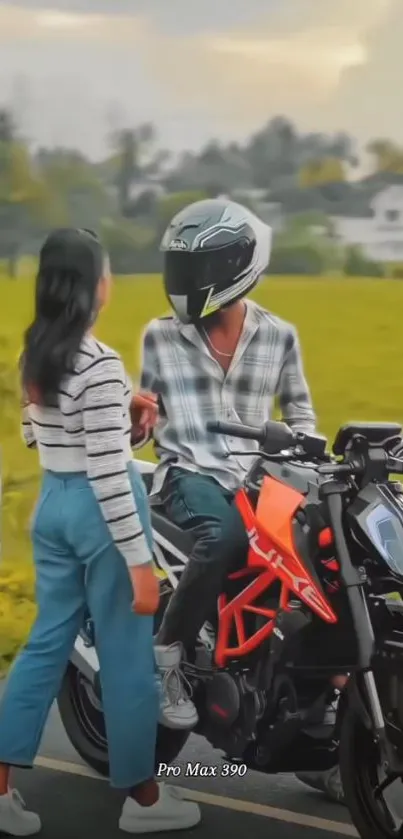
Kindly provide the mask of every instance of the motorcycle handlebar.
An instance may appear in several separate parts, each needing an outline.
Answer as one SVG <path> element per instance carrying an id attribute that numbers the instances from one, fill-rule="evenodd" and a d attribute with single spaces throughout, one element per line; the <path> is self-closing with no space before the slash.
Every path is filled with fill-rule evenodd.
<path id="1" fill-rule="evenodd" d="M 209 421 L 206 426 L 208 431 L 211 433 L 216 433 L 222 435 L 236 437 L 242 439 L 246 439 L 253 440 L 261 444 L 265 441 L 265 432 L 260 428 L 245 425 L 237 423 L 218 421 Z"/>
<path id="2" fill-rule="evenodd" d="M 286 449 L 301 445 L 308 450 L 315 444 L 315 437 L 311 440 L 308 435 L 293 431 L 286 424 L 275 421 L 270 421 L 260 428 L 239 423 L 222 421 L 208 421 L 206 427 L 209 432 L 231 437 L 256 441 L 264 450 L 267 455 L 278 454 Z M 359 457 L 356 459 L 343 462 L 330 462 L 319 465 L 318 472 L 323 475 L 346 475 L 357 476 L 365 472 L 365 460 Z M 385 460 L 385 467 L 389 474 L 403 474 L 403 459 L 389 455 Z M 320 457 L 320 450 L 315 453 Z"/>
<path id="3" fill-rule="evenodd" d="M 403 460 L 399 458 L 395 458 L 391 457 L 393 458 L 388 458 L 387 464 L 389 472 L 396 474 L 403 475 Z"/>
<path id="4" fill-rule="evenodd" d="M 337 463 L 330 463 L 319 466 L 318 471 L 321 475 L 361 475 L 365 470 L 365 460 L 354 460 L 349 462 Z M 386 469 L 389 474 L 403 474 L 403 460 L 388 457 L 385 461 L 385 465 Z"/>

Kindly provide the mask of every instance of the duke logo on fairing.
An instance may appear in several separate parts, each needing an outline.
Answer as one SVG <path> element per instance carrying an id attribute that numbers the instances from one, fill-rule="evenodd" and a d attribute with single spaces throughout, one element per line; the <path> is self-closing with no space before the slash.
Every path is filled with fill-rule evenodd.
<path id="1" fill-rule="evenodd" d="M 267 551 L 263 549 L 259 544 L 259 536 L 255 528 L 247 532 L 251 548 L 255 553 L 265 559 L 273 569 L 279 569 L 288 579 L 290 587 L 306 603 L 310 606 L 326 620 L 329 620 L 329 611 L 326 607 L 326 601 L 322 599 L 315 590 L 308 577 L 301 577 L 292 573 L 284 557 L 273 548 Z"/>

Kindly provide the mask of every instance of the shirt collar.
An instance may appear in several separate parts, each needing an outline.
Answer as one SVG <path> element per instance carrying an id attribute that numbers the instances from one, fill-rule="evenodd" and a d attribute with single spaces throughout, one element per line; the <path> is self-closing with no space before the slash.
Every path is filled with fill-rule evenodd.
<path id="1" fill-rule="evenodd" d="M 259 327 L 258 306 L 252 301 L 246 298 L 245 302 L 246 308 L 246 312 L 242 332 L 236 349 L 229 369 L 232 369 L 241 359 L 249 344 Z M 212 357 L 205 342 L 194 324 L 184 324 L 175 316 L 174 320 L 177 326 L 179 333 L 187 340 L 199 349 L 213 361 Z"/>

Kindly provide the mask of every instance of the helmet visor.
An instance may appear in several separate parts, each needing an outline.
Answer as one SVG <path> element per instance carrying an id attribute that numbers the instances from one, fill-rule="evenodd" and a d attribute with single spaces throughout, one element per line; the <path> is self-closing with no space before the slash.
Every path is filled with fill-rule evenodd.
<path id="1" fill-rule="evenodd" d="M 224 247 L 193 252 L 166 251 L 164 255 L 164 281 L 167 295 L 187 295 L 192 292 L 206 290 L 216 285 L 223 287 L 232 283 L 249 267 L 256 244 L 245 238 Z"/>

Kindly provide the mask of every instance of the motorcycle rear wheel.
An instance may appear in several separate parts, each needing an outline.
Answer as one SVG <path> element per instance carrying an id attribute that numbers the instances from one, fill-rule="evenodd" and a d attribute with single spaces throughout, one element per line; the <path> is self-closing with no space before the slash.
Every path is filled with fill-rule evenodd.
<path id="1" fill-rule="evenodd" d="M 377 798 L 374 791 L 384 779 L 381 768 L 379 750 L 372 733 L 365 726 L 355 708 L 347 707 L 341 725 L 339 755 L 340 770 L 346 803 L 354 825 L 360 836 L 366 839 L 396 839 L 403 834 L 403 783 L 398 778 L 392 786 Z M 394 799 L 400 799 L 397 811 Z"/>
<path id="2" fill-rule="evenodd" d="M 105 723 L 102 705 L 92 685 L 73 664 L 70 662 L 65 673 L 57 701 L 60 717 L 68 739 L 84 762 L 99 775 L 109 777 L 109 767 Z M 174 761 L 184 746 L 189 736 L 190 731 L 173 730 L 158 726 L 155 764 L 157 768 L 160 763 L 170 764 Z M 166 590 L 161 592 L 159 609 L 155 617 L 155 630 L 157 632 L 171 592 Z"/>

